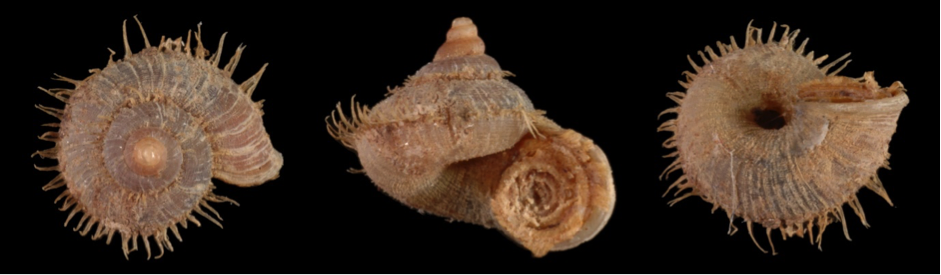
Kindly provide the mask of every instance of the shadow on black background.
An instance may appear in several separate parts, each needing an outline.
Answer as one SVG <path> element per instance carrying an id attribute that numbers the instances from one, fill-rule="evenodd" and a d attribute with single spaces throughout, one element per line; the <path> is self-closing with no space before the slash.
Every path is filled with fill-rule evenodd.
<path id="1" fill-rule="evenodd" d="M 925 94 L 936 93 L 932 66 L 922 54 L 933 53 L 933 32 L 918 34 L 921 25 L 934 26 L 930 19 L 880 7 L 879 14 L 843 14 L 829 7 L 774 11 L 770 8 L 737 7 L 738 12 L 692 7 L 687 11 L 674 11 L 675 7 L 628 10 L 612 7 L 556 7 L 548 11 L 473 8 L 426 10 L 422 7 L 383 9 L 366 13 L 352 9 L 310 9 L 284 6 L 274 10 L 243 9 L 237 12 L 188 9 L 152 12 L 145 9 L 110 12 L 77 13 L 67 8 L 52 10 L 7 25 L 8 68 L 7 106 L 16 110 L 10 132 L 16 142 L 7 152 L 9 170 L 16 176 L 5 184 L 3 235 L 8 271 L 49 273 L 68 272 L 427 272 L 646 273 L 937 272 L 933 257 L 920 258 L 919 250 L 933 251 L 935 223 L 933 178 L 921 175 L 930 169 L 917 153 L 924 144 L 933 144 L 934 131 L 918 125 L 927 111 Z M 891 207 L 867 189 L 859 194 L 872 228 L 866 230 L 854 215 L 847 216 L 852 243 L 844 239 L 839 223 L 828 227 L 822 253 L 806 239 L 782 240 L 774 233 L 779 256 L 762 255 L 745 232 L 728 237 L 725 214 L 710 214 L 711 205 L 693 197 L 671 208 L 660 196 L 669 184 L 656 178 L 669 163 L 661 144 L 668 134 L 656 132 L 659 112 L 674 105 L 664 93 L 682 90 L 677 81 L 688 67 L 686 56 L 733 35 L 741 45 L 747 23 L 754 18 L 754 25 L 768 30 L 774 21 L 802 29 L 801 37 L 812 37 L 808 49 L 835 57 L 851 51 L 853 62 L 842 74 L 855 77 L 873 69 L 882 86 L 898 79 L 907 85 L 911 102 L 903 113 L 891 147 L 893 170 L 879 172 L 896 206 Z M 49 79 L 55 73 L 81 80 L 89 69 L 105 67 L 110 48 L 122 55 L 121 22 L 139 13 L 151 41 L 184 35 L 201 21 L 208 48 L 215 49 L 218 36 L 228 31 L 223 57 L 226 61 L 240 42 L 248 46 L 233 78 L 239 83 L 252 75 L 264 62 L 270 64 L 253 98 L 266 100 L 264 122 L 275 147 L 286 159 L 279 179 L 254 188 L 237 188 L 216 180 L 216 193 L 238 200 L 242 206 L 219 205 L 225 230 L 208 223 L 182 231 L 183 243 L 173 240 L 176 250 L 159 260 L 145 261 L 146 253 L 135 252 L 125 261 L 118 240 L 110 245 L 84 237 L 62 226 L 67 214 L 52 203 L 58 193 L 39 190 L 55 173 L 33 171 L 32 164 L 54 164 L 49 160 L 27 159 L 31 152 L 53 145 L 33 138 L 46 130 L 38 126 L 55 120 L 33 108 L 32 104 L 63 106 L 34 87 L 68 87 Z M 382 193 L 365 176 L 346 173 L 347 168 L 360 166 L 354 154 L 326 135 L 324 119 L 339 101 L 347 104 L 351 96 L 371 106 L 382 99 L 387 86 L 396 86 L 432 59 L 454 17 L 469 16 L 475 21 L 491 55 L 516 76 L 509 79 L 525 90 L 536 106 L 561 125 L 579 131 L 604 149 L 613 166 L 618 202 L 608 226 L 593 240 L 577 248 L 538 259 L 496 231 L 415 212 Z M 139 50 L 144 45 L 135 26 L 128 26 L 132 49 Z M 765 244 L 763 232 L 755 235 Z"/>

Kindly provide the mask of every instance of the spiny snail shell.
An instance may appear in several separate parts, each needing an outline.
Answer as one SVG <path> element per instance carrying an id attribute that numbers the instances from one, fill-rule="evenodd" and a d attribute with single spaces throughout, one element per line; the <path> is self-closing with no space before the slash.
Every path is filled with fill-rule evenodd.
<path id="1" fill-rule="evenodd" d="M 60 131 L 46 133 L 43 138 L 56 142 L 56 147 L 36 154 L 59 160 L 59 166 L 50 169 L 62 172 L 44 190 L 67 186 L 60 199 L 65 199 L 64 211 L 74 206 L 68 219 L 81 212 L 85 213 L 76 228 L 85 236 L 97 224 L 93 240 L 106 236 L 109 243 L 114 233 L 121 233 L 124 256 L 137 249 L 137 238 L 141 237 L 150 258 L 150 237 L 157 244 L 162 257 L 164 248 L 173 249 L 169 240 L 168 229 L 181 241 L 176 225 L 180 223 L 185 228 L 188 221 L 199 225 L 194 212 L 221 226 L 219 215 L 206 201 L 235 203 L 230 199 L 212 194 L 212 176 L 239 186 L 254 186 L 277 177 L 283 162 L 281 154 L 274 149 L 262 123 L 260 103 L 252 102 L 250 97 L 265 68 L 240 85 L 230 79 L 244 47 L 240 47 L 222 71 L 218 67 L 221 51 L 206 60 L 209 51 L 202 47 L 201 32 L 196 33 L 196 46 L 191 54 L 189 39 L 163 40 L 153 48 L 145 38 L 146 49 L 132 55 L 125 32 L 125 58 L 119 61 L 110 61 L 107 67 L 80 81 L 60 78 L 75 85 L 75 90 L 58 89 L 43 90 L 67 103 L 64 110 L 38 106 L 43 110 L 61 119 Z"/>
<path id="2" fill-rule="evenodd" d="M 909 103 L 904 89 L 899 81 L 887 88 L 880 88 L 871 72 L 858 79 L 837 76 L 846 63 L 832 72 L 828 71 L 846 58 L 848 54 L 825 66 L 818 67 L 827 57 L 815 58 L 813 52 L 804 55 L 806 40 L 795 50 L 797 31 L 792 33 L 786 25 L 780 41 L 773 41 L 776 24 L 767 40 L 763 41 L 761 30 L 748 25 L 745 48 L 739 48 L 733 39 L 731 45 L 719 44 L 720 55 L 707 46 L 706 53 L 699 52 L 705 63 L 701 68 L 690 59 L 696 73 L 687 73 L 686 93 L 667 94 L 681 106 L 665 111 L 678 113 L 677 119 L 666 122 L 659 130 L 676 132 L 663 146 L 677 149 L 677 159 L 664 174 L 681 169 L 686 173 L 669 188 L 689 189 L 693 190 L 670 203 L 695 195 L 726 211 L 730 219 L 743 218 L 753 239 L 752 224 L 757 223 L 766 228 L 769 238 L 772 230 L 779 229 L 784 237 L 809 235 L 812 242 L 820 243 L 825 227 L 834 220 L 842 222 L 846 234 L 846 220 L 841 206 L 848 203 L 867 226 L 864 214 L 855 194 L 861 187 L 868 187 L 891 203 L 876 173 L 880 167 L 887 167 L 888 147 L 901 111 Z M 816 225 L 819 230 L 815 238 L 813 229 Z"/>
<path id="3" fill-rule="evenodd" d="M 468 17 L 454 20 L 446 40 L 432 62 L 422 68 L 401 87 L 392 90 L 390 96 L 370 109 L 353 104 L 353 117 L 346 119 L 341 110 L 339 121 L 335 118 L 327 127 L 331 135 L 357 152 L 365 172 L 382 190 L 408 206 L 437 215 L 488 227 L 497 227 L 539 257 L 551 251 L 570 249 L 589 240 L 603 228 L 612 212 L 615 199 L 610 167 L 604 153 L 590 140 L 571 130 L 563 129 L 536 110 L 523 90 L 503 78 L 507 75 L 492 57 L 485 55 L 483 42 L 477 35 L 477 28 Z"/>

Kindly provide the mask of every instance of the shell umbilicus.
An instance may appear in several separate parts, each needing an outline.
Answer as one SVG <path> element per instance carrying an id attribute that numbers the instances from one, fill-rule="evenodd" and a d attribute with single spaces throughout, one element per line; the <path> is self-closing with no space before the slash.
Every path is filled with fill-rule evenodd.
<path id="1" fill-rule="evenodd" d="M 187 227 L 188 221 L 199 226 L 196 214 L 220 226 L 221 217 L 207 202 L 236 202 L 231 199 L 213 194 L 212 177 L 243 187 L 254 186 L 276 178 L 283 163 L 282 155 L 274 149 L 262 123 L 261 103 L 251 101 L 251 96 L 260 79 L 265 67 L 243 83 L 237 84 L 230 78 L 245 47 L 239 47 L 224 69 L 219 69 L 224 34 L 220 40 L 218 51 L 212 55 L 203 47 L 200 30 L 195 33 L 195 45 L 190 44 L 190 38 L 162 39 L 158 45 L 152 47 L 141 27 L 146 48 L 132 54 L 124 28 L 125 57 L 121 60 L 109 62 L 104 69 L 93 69 L 91 75 L 83 80 L 56 78 L 74 85 L 74 89 L 40 89 L 66 103 L 64 110 L 37 105 L 39 109 L 62 120 L 45 126 L 60 127 L 59 131 L 44 133 L 40 139 L 57 143 L 56 147 L 33 154 L 58 160 L 58 166 L 36 169 L 61 172 L 43 190 L 67 187 L 55 202 L 64 201 L 61 211 L 71 210 L 65 225 L 77 214 L 83 214 L 75 229 L 84 236 L 90 233 L 93 240 L 106 237 L 109 244 L 115 232 L 120 234 L 124 256 L 138 249 L 138 238 L 142 239 L 149 259 L 151 255 L 151 238 L 163 256 L 164 248 L 173 250 L 169 232 L 182 242 L 177 226 Z"/>
<path id="2" fill-rule="evenodd" d="M 666 94 L 680 105 L 660 114 L 677 113 L 677 118 L 664 123 L 659 130 L 675 132 L 663 145 L 678 150 L 666 157 L 677 157 L 660 178 L 682 169 L 684 173 L 667 191 L 678 188 L 676 195 L 685 190 L 692 190 L 672 201 L 671 205 L 690 196 L 698 196 L 726 212 L 730 220 L 729 233 L 737 231 L 731 221 L 742 217 L 755 244 L 767 253 L 753 236 L 753 223 L 765 227 L 773 254 L 772 230 L 779 230 L 784 238 L 808 235 L 812 243 L 820 245 L 825 227 L 835 221 L 842 222 L 845 236 L 849 239 L 842 205 L 846 204 L 869 226 L 855 193 L 865 186 L 891 203 L 876 171 L 881 167 L 888 167 L 888 147 L 901 111 L 909 102 L 901 82 L 896 82 L 886 88 L 880 88 L 871 71 L 856 79 L 837 75 L 849 61 L 836 68 L 849 54 L 821 67 L 827 56 L 815 57 L 813 52 L 805 54 L 806 40 L 797 45 L 798 30 L 792 32 L 786 24 L 779 41 L 775 41 L 776 23 L 766 40 L 761 29 L 748 26 L 744 46 L 740 48 L 733 37 L 730 44 L 718 43 L 719 54 L 709 47 L 699 53 L 705 65 L 701 66 L 689 58 L 695 72 L 685 72 L 688 80 L 679 82 L 687 91 Z"/>
<path id="3" fill-rule="evenodd" d="M 425 212 L 452 219 L 497 228 L 539 257 L 549 252 L 569 249 L 591 239 L 604 227 L 613 210 L 615 195 L 611 170 L 605 155 L 591 140 L 571 130 L 561 128 L 535 109 L 526 94 L 517 86 L 504 79 L 507 75 L 493 58 L 484 53 L 484 43 L 478 36 L 476 27 L 469 18 L 457 18 L 431 63 L 424 66 L 401 87 L 394 88 L 386 99 L 370 108 L 353 103 L 351 118 L 344 115 L 342 110 L 328 118 L 328 131 L 336 139 L 357 152 L 365 173 L 385 192 L 402 203 Z"/>

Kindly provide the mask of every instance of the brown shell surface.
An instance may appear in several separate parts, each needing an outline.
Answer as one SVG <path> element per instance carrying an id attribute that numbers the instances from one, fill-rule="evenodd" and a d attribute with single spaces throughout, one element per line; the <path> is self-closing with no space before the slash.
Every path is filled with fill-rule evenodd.
<path id="1" fill-rule="evenodd" d="M 240 186 L 254 186 L 277 177 L 283 162 L 281 154 L 274 149 L 262 123 L 261 104 L 251 101 L 251 95 L 265 68 L 240 85 L 230 79 L 244 47 L 240 47 L 224 69 L 219 69 L 220 51 L 208 58 L 209 51 L 203 47 L 199 32 L 195 33 L 196 46 L 191 49 L 188 41 L 162 39 L 159 45 L 151 46 L 145 37 L 146 48 L 139 52 L 131 54 L 125 31 L 125 57 L 118 61 L 109 61 L 107 66 L 83 80 L 60 79 L 75 85 L 74 89 L 58 89 L 44 90 L 66 103 L 64 110 L 38 106 L 43 110 L 61 119 L 59 131 L 46 133 L 42 138 L 56 142 L 56 147 L 36 154 L 58 159 L 59 165 L 50 169 L 61 172 L 44 190 L 66 186 L 59 199 L 64 201 L 63 212 L 71 208 L 70 220 L 77 214 L 83 214 L 75 230 L 86 236 L 96 224 L 92 239 L 106 237 L 109 244 L 115 232 L 120 233 L 124 255 L 137 249 L 137 238 L 142 239 L 149 258 L 151 254 L 150 239 L 158 246 L 161 257 L 165 248 L 173 250 L 168 232 L 182 242 L 176 224 L 187 227 L 188 222 L 200 225 L 195 213 L 220 226 L 221 217 L 207 202 L 236 202 L 213 193 L 212 177 Z"/>
<path id="2" fill-rule="evenodd" d="M 353 103 L 352 117 L 346 117 L 341 110 L 328 124 L 330 135 L 357 152 L 365 173 L 381 189 L 397 200 L 420 211 L 456 220 L 497 228 L 540 257 L 551 251 L 566 250 L 591 239 L 604 227 L 613 210 L 614 200 L 613 180 L 606 156 L 591 140 L 571 130 L 561 128 L 536 109 L 524 91 L 503 77 L 508 76 L 493 58 L 484 54 L 484 43 L 477 35 L 477 27 L 467 18 L 454 19 L 446 41 L 437 52 L 433 61 L 422 68 L 401 87 L 394 88 L 387 98 L 370 109 Z"/>
<path id="3" fill-rule="evenodd" d="M 769 243 L 772 230 L 780 230 L 783 238 L 808 235 L 812 243 L 820 244 L 826 226 L 835 221 L 843 222 L 847 237 L 843 207 L 846 203 L 869 226 L 855 193 L 864 186 L 891 202 L 876 173 L 880 167 L 888 167 L 888 147 L 901 111 L 909 103 L 904 89 L 899 81 L 886 88 L 880 88 L 871 72 L 857 79 L 837 75 L 849 61 L 835 69 L 849 54 L 821 67 L 827 56 L 815 57 L 813 52 L 805 54 L 806 40 L 797 47 L 796 40 L 799 30 L 793 32 L 784 24 L 781 39 L 773 42 L 776 25 L 765 41 L 761 29 L 748 26 L 744 48 L 740 48 L 733 39 L 731 44 L 718 43 L 718 54 L 710 47 L 699 53 L 705 64 L 701 66 L 689 59 L 696 72 L 687 72 L 687 82 L 680 82 L 688 91 L 667 94 L 680 105 L 663 113 L 677 113 L 677 118 L 664 123 L 660 130 L 676 133 L 663 146 L 678 150 L 669 156 L 677 159 L 665 172 L 665 176 L 682 168 L 683 174 L 669 189 L 678 188 L 677 195 L 686 190 L 691 190 L 672 201 L 670 205 L 690 196 L 698 196 L 724 210 L 730 219 L 730 233 L 737 231 L 731 220 L 742 217 L 754 241 L 753 223 L 766 228 Z"/>

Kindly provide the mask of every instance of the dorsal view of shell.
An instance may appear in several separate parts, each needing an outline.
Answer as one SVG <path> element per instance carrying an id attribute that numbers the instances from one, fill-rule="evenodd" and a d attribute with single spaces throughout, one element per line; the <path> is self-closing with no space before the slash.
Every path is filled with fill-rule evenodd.
<path id="1" fill-rule="evenodd" d="M 56 143 L 53 148 L 36 152 L 33 156 L 56 159 L 59 165 L 36 169 L 60 172 L 43 190 L 63 189 L 55 203 L 62 203 L 60 210 L 69 212 L 65 225 L 77 219 L 74 229 L 82 235 L 108 242 L 117 237 L 125 256 L 136 250 L 146 251 L 148 258 L 164 256 L 165 250 L 173 250 L 172 238 L 183 241 L 179 229 L 209 221 L 221 227 L 221 216 L 209 203 L 237 203 L 226 197 L 214 194 L 211 177 L 242 187 L 255 186 L 277 178 L 283 163 L 282 155 L 274 148 L 262 121 L 262 103 L 251 99 L 267 65 L 239 84 L 231 79 L 244 49 L 242 45 L 228 58 L 223 58 L 224 33 L 218 41 L 218 49 L 212 52 L 204 46 L 205 38 L 200 26 L 183 37 L 151 40 L 137 20 L 144 48 L 135 52 L 130 46 L 127 25 L 125 20 L 123 54 L 113 51 L 104 68 L 90 70 L 92 74 L 82 79 L 55 76 L 71 88 L 39 88 L 64 103 L 64 108 L 36 105 L 41 110 L 61 121 L 43 125 L 57 129 L 42 134 L 40 139 Z"/>

